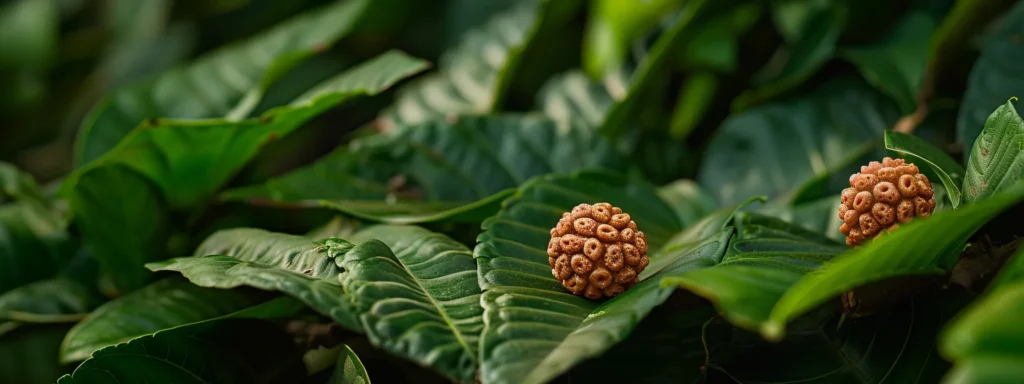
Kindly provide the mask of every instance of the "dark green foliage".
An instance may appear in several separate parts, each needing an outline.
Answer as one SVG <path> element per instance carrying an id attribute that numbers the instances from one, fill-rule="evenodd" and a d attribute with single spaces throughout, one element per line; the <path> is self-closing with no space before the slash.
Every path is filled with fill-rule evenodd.
<path id="1" fill-rule="evenodd" d="M 0 199 L 0 382 L 23 383 L 614 383 L 1023 383 L 1024 235 L 1024 123 L 1018 111 L 1024 92 L 1024 0 L 970 1 L 791 0 L 769 1 L 651 0 L 445 0 L 430 2 L 387 0 L 112 0 L 106 1 L 8 0 L 0 9 Z M 548 248 L 555 225 L 576 206 L 601 202 L 620 207 L 646 236 L 648 262 L 636 285 L 615 296 L 592 300 L 570 293 L 554 275 Z M 852 248 L 845 243 L 839 206 L 851 175 L 886 156 L 913 162 L 932 184 L 936 208 Z"/>

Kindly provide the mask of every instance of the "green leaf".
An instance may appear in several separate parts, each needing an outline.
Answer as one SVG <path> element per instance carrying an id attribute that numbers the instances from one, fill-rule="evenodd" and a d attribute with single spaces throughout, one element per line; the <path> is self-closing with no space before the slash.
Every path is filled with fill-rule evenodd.
<path id="1" fill-rule="evenodd" d="M 705 226 L 695 225 L 698 239 L 688 243 L 680 243 L 651 254 L 651 263 L 641 276 L 642 282 L 615 298 L 604 302 L 592 301 L 568 293 L 552 275 L 546 251 L 550 229 L 562 214 L 578 204 L 606 201 L 629 213 L 648 239 L 650 249 L 660 249 L 681 226 L 671 207 L 660 199 L 652 186 L 642 182 L 629 183 L 619 175 L 602 172 L 581 172 L 571 175 L 552 175 L 540 177 L 523 184 L 515 196 L 505 201 L 503 210 L 496 216 L 485 221 L 474 254 L 477 259 L 479 279 L 482 287 L 485 324 L 480 345 L 481 360 L 480 375 L 483 382 L 495 382 L 540 383 L 552 379 L 582 360 L 597 356 L 627 336 L 636 324 L 654 307 L 666 299 L 672 291 L 658 287 L 658 277 L 645 278 L 660 265 L 675 268 L 688 268 L 714 259 L 725 246 L 720 222 L 705 235 Z"/>
<path id="2" fill-rule="evenodd" d="M 822 264 L 848 248 L 821 236 L 776 219 L 755 214 L 741 213 L 734 220 L 737 234 L 731 238 L 724 257 L 713 266 L 664 275 L 660 285 L 682 288 L 710 300 L 724 317 L 734 324 L 747 329 L 756 330 L 767 321 L 774 305 L 790 287 L 810 272 L 819 269 Z"/>
<path id="3" fill-rule="evenodd" d="M 471 250 L 447 236 L 412 226 L 382 226 L 366 228 L 351 239 L 361 243 L 347 252 L 336 257 L 337 263 L 347 271 L 341 277 L 346 292 L 352 297 L 367 335 L 374 345 L 432 368 L 457 382 L 473 382 L 476 369 L 478 341 L 483 322 L 479 287 L 476 280 L 476 265 Z"/>
<path id="4" fill-rule="evenodd" d="M 166 253 L 168 215 L 166 204 L 153 184 L 142 175 L 125 166 L 114 165 L 103 167 L 86 168 L 78 174 L 73 194 L 69 196 L 68 204 L 74 213 L 74 224 L 82 234 L 84 243 L 92 247 L 94 256 L 105 273 L 112 278 L 115 287 L 123 292 L 143 287 L 150 275 L 142 266 L 146 261 L 162 259 Z"/>
<path id="5" fill-rule="evenodd" d="M 158 379 L 165 382 L 197 384 L 231 382 L 268 383 L 301 381 L 306 375 L 301 351 L 281 328 L 268 322 L 252 319 L 225 319 L 196 324 L 162 331 L 97 351 L 71 374 L 60 378 L 58 384 L 103 383 L 132 383 Z"/>
<path id="6" fill-rule="evenodd" d="M 77 322 L 83 318 L 94 308 L 101 304 L 103 299 L 94 287 L 89 287 L 74 279 L 62 276 L 38 281 L 21 286 L 0 295 L 0 319 L 30 323 Z"/>
<path id="7" fill-rule="evenodd" d="M 114 277 L 118 288 L 129 289 L 140 287 L 148 275 L 141 266 L 144 262 L 162 259 L 166 240 L 167 210 L 184 209 L 203 201 L 213 193 L 258 152 L 260 146 L 276 137 L 287 134 L 315 116 L 353 97 L 379 93 L 400 79 L 425 69 L 425 62 L 392 50 L 324 82 L 289 105 L 272 109 L 259 118 L 236 122 L 221 120 L 159 120 L 151 126 L 141 126 L 119 143 L 117 147 L 87 166 L 79 168 L 62 182 L 62 195 L 69 197 L 71 208 L 88 244 L 94 247 L 104 269 Z M 114 194 L 126 196 L 113 199 Z"/>
<path id="8" fill-rule="evenodd" d="M 930 54 L 932 32 L 937 28 L 937 21 L 926 12 L 915 10 L 904 16 L 891 32 L 878 43 L 868 46 L 843 49 L 839 54 L 856 65 L 864 77 L 874 86 L 896 101 L 902 115 L 909 115 L 917 109 L 917 95 L 921 88 L 926 65 Z"/>
<path id="9" fill-rule="evenodd" d="M 814 7 L 809 11 L 797 35 L 797 39 L 790 44 L 782 47 L 775 55 L 755 76 L 756 88 L 746 91 L 738 97 L 734 103 L 734 109 L 743 109 L 774 97 L 800 85 L 829 60 L 835 52 L 837 42 L 845 26 L 849 10 L 844 2 L 833 2 L 829 5 Z"/>
<path id="10" fill-rule="evenodd" d="M 696 180 L 711 192 L 722 205 L 732 205 L 753 195 L 765 195 L 774 200 L 785 200 L 798 192 L 801 184 L 815 177 L 836 177 L 831 191 L 825 190 L 822 195 L 838 193 L 856 168 L 853 163 L 863 156 L 863 148 L 881 143 L 883 131 L 896 121 L 898 114 L 885 99 L 858 80 L 843 78 L 830 82 L 801 97 L 769 104 L 730 116 L 719 129 L 709 144 Z"/>
<path id="11" fill-rule="evenodd" d="M 255 105 L 268 85 L 303 59 L 322 50 L 348 33 L 361 16 L 367 1 L 361 0 L 334 4 L 297 16 L 247 40 L 221 48 L 195 60 L 192 65 L 177 68 L 144 82 L 123 89 L 102 100 L 84 121 L 75 144 L 75 165 L 80 166 L 99 158 L 114 147 L 138 125 L 148 118 L 170 117 L 187 119 L 223 117 L 228 115 L 236 105 Z"/>
<path id="12" fill-rule="evenodd" d="M 990 197 L 1002 190 L 1012 186 L 1024 177 L 1024 121 L 1017 112 L 1010 100 L 995 110 L 989 117 L 981 134 L 974 143 L 967 165 L 967 170 L 963 186 L 966 203 L 974 203 Z"/>
<path id="13" fill-rule="evenodd" d="M 644 94 L 661 76 L 662 70 L 669 62 L 674 48 L 679 46 L 689 32 L 693 30 L 693 20 L 703 13 L 707 7 L 707 0 L 694 0 L 686 2 L 678 17 L 668 29 L 660 35 L 648 53 L 641 61 L 630 79 L 629 87 L 624 99 L 613 105 L 599 129 L 602 134 L 615 138 L 629 131 L 630 120 L 634 118 Z"/>
<path id="14" fill-rule="evenodd" d="M 973 302 L 942 330 L 940 334 L 941 351 L 944 357 L 954 362 L 954 368 L 947 374 L 946 381 L 951 382 L 1012 382 L 1024 378 L 1024 370 L 1020 370 L 1020 361 L 1024 360 L 1024 350 L 1018 347 L 1024 339 L 1024 333 L 1019 328 L 1014 320 L 1024 315 L 1024 290 L 1024 248 L 1020 248 L 1005 264 L 990 284 L 984 296 Z"/>
<path id="15" fill-rule="evenodd" d="M 909 160 L 913 162 L 926 162 L 939 177 L 945 187 L 947 194 L 954 209 L 959 206 L 961 195 L 960 188 L 966 172 L 963 167 L 944 152 L 925 141 L 915 136 L 899 132 L 885 131 L 885 145 L 887 149 L 896 151 L 910 156 Z"/>
<path id="16" fill-rule="evenodd" d="M 1020 37 L 1024 32 L 1024 3 L 1018 2 L 1006 11 L 994 6 L 988 13 L 1003 18 L 988 35 L 985 39 L 979 57 L 971 70 L 957 120 L 957 140 L 967 148 L 974 148 L 976 140 L 986 126 L 992 110 L 1012 97 L 1024 97 L 1024 68 L 1018 65 L 1024 55 L 1024 44 L 1020 44 Z M 963 31 L 959 29 L 947 32 L 955 36 Z M 972 201 L 969 192 L 967 202 Z M 992 5 L 987 2 L 978 6 Z M 973 4 L 965 1 L 965 6 Z M 978 10 L 976 14 L 985 14 Z"/>
<path id="17" fill-rule="evenodd" d="M 28 68 L 49 67 L 57 56 L 60 43 L 60 22 L 58 9 L 54 1 L 46 0 L 17 0 L 0 6 L 0 54 L 0 65 L 7 66 L 15 66 Z"/>
<path id="18" fill-rule="evenodd" d="M 1024 282 L 1018 281 L 1000 285 L 981 299 L 973 303 L 944 329 L 941 335 L 941 349 L 945 357 L 954 361 L 954 368 L 946 375 L 945 382 L 976 382 L 980 383 L 1013 382 L 1021 380 L 1024 376 L 1020 363 L 1024 358 L 1024 352 L 1020 347 L 1024 341 L 1024 333 L 1020 329 L 1018 320 L 1024 313 Z"/>
<path id="19" fill-rule="evenodd" d="M 845 242 L 846 236 L 839 231 L 842 221 L 837 214 L 837 207 L 842 198 L 838 194 L 792 205 L 775 204 L 767 205 L 755 212 L 774 217 L 794 225 L 821 235 L 840 243 Z"/>
<path id="20" fill-rule="evenodd" d="M 685 85 L 680 89 L 676 105 L 673 112 L 669 132 L 672 137 L 678 140 L 685 140 L 688 136 L 699 123 L 711 106 L 719 86 L 719 79 L 712 72 L 698 72 L 691 75 L 686 81 Z"/>
<path id="21" fill-rule="evenodd" d="M 259 304 L 264 299 L 241 290 L 223 290 L 198 287 L 180 278 L 173 278 L 158 281 L 101 306 L 70 330 L 61 346 L 60 359 L 64 364 L 88 358 L 94 351 L 162 330 L 224 316 Z"/>
<path id="22" fill-rule="evenodd" d="M 342 345 L 338 360 L 333 370 L 332 375 L 328 384 L 370 384 L 370 379 L 365 368 L 356 353 L 347 345 Z"/>
<path id="23" fill-rule="evenodd" d="M 551 173 L 565 173 L 586 168 L 622 168 L 622 161 L 608 142 L 584 127 L 563 129 L 547 118 L 532 114 L 503 114 L 488 116 L 467 116 L 400 127 L 390 133 L 355 142 L 310 165 L 269 181 L 261 187 L 249 187 L 224 193 L 226 199 L 266 199 L 285 202 L 327 200 L 308 205 L 325 205 L 368 220 L 396 223 L 416 223 L 441 220 L 470 222 L 496 213 L 500 201 L 514 188 L 531 177 Z M 400 179 L 403 184 L 397 192 L 388 182 Z"/>
<path id="24" fill-rule="evenodd" d="M 338 279 L 341 268 L 335 265 L 331 252 L 341 252 L 352 246 L 340 241 L 327 244 L 320 244 L 307 237 L 270 232 L 253 228 L 236 228 L 216 232 L 200 244 L 194 257 L 182 257 L 146 264 L 147 268 L 154 271 L 177 271 L 194 284 L 203 287 L 226 289 L 247 286 L 269 291 L 278 291 L 294 297 L 319 312 L 332 318 L 344 327 L 354 331 L 362 330 L 351 299 L 344 291 Z"/>
<path id="25" fill-rule="evenodd" d="M 421 123 L 443 118 L 449 115 L 483 114 L 500 109 L 523 53 L 532 42 L 540 26 L 554 7 L 563 6 L 568 1 L 534 0 L 525 0 L 494 16 L 486 23 L 465 33 L 459 44 L 439 58 L 438 73 L 427 76 L 399 89 L 394 104 L 381 114 L 378 122 L 386 127 Z"/>
<path id="26" fill-rule="evenodd" d="M 894 231 L 875 238 L 870 242 L 837 257 L 822 267 L 818 272 L 806 276 L 786 292 L 772 310 L 769 321 L 761 328 L 761 333 L 768 339 L 777 340 L 783 337 L 788 322 L 847 290 L 870 283 L 903 276 L 943 275 L 955 264 L 969 237 L 991 219 L 1007 208 L 1024 200 L 1024 181 L 994 196 L 957 210 L 937 212 L 926 218 L 918 218 Z"/>
<path id="27" fill-rule="evenodd" d="M 354 97 L 378 94 L 400 80 L 423 70 L 428 64 L 398 51 L 390 51 L 323 82 L 299 97 L 290 104 L 269 110 L 259 118 L 234 122 L 220 119 L 198 120 L 155 120 L 134 130 L 112 150 L 86 168 L 80 169 L 65 181 L 65 189 L 75 188 L 75 175 L 88 169 L 118 164 L 129 167 L 150 178 L 161 190 L 172 208 L 184 208 L 192 206 L 210 195 L 254 156 L 262 145 L 273 139 L 286 135 L 310 119 Z"/>
<path id="28" fill-rule="evenodd" d="M 334 209 L 353 217 L 365 220 L 394 224 L 409 224 L 445 221 L 464 223 L 478 223 L 497 212 L 502 201 L 513 193 L 514 189 L 507 189 L 470 203 L 451 203 L 443 202 L 435 203 L 425 202 L 391 203 L 379 201 L 353 201 L 349 200 L 320 202 L 323 206 Z"/>
<path id="29" fill-rule="evenodd" d="M 0 294 L 18 286 L 51 277 L 72 257 L 73 250 L 69 235 L 59 223 L 55 223 L 53 217 L 27 202 L 19 202 L 0 205 Z"/>

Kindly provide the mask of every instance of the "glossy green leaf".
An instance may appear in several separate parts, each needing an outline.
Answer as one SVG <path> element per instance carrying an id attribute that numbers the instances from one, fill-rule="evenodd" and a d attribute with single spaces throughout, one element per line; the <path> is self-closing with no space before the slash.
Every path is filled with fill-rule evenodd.
<path id="1" fill-rule="evenodd" d="M 387 127 L 420 123 L 443 118 L 450 115 L 483 114 L 500 108 L 523 52 L 533 41 L 538 29 L 552 7 L 563 6 L 568 1 L 526 0 L 518 2 L 508 9 L 495 15 L 484 24 L 465 33 L 457 46 L 447 52 L 439 59 L 438 72 L 422 78 L 399 89 L 395 103 L 381 114 L 379 122 Z"/>
<path id="2" fill-rule="evenodd" d="M 1024 200 L 1024 182 L 1020 182 L 994 196 L 957 210 L 937 212 L 927 218 L 918 218 L 907 224 L 903 224 L 896 230 L 835 258 L 815 273 L 807 275 L 785 293 L 772 310 L 769 321 L 761 328 L 761 333 L 770 339 L 777 340 L 783 337 L 787 323 L 832 298 L 848 290 L 870 283 L 903 276 L 943 275 L 955 264 L 969 237 L 991 219 L 1007 208 Z"/>
<path id="3" fill-rule="evenodd" d="M 489 116 L 464 116 L 446 121 L 435 121 L 402 127 L 384 136 L 375 136 L 351 144 L 310 165 L 269 181 L 261 187 L 252 187 L 226 192 L 226 199 L 267 199 L 280 202 L 328 200 L 314 205 L 325 205 L 360 218 L 395 223 L 414 223 L 443 220 L 473 222 L 493 215 L 509 191 L 531 177 L 551 173 L 565 173 L 590 167 L 621 168 L 623 163 L 608 142 L 583 126 L 563 130 L 551 120 L 535 114 L 504 114 Z M 388 182 L 396 178 L 404 183 L 395 192 Z"/>
<path id="4" fill-rule="evenodd" d="M 896 121 L 898 114 L 884 98 L 859 81 L 843 77 L 825 84 L 804 96 L 765 105 L 728 117 L 709 144 L 697 178 L 699 183 L 713 193 L 722 205 L 731 205 L 754 195 L 764 195 L 773 200 L 786 200 L 797 193 L 804 182 L 815 177 L 836 178 L 832 190 L 822 190 L 822 196 L 839 193 L 850 174 L 854 173 L 866 146 L 881 144 L 883 131 Z"/>
<path id="5" fill-rule="evenodd" d="M 99 158 L 112 149 L 137 126 L 146 119 L 167 117 L 184 119 L 226 117 L 238 105 L 255 105 L 265 89 L 281 75 L 303 59 L 324 49 L 349 32 L 360 17 L 367 1 L 349 1 L 326 6 L 295 17 L 245 41 L 221 48 L 198 59 L 191 65 L 177 68 L 144 82 L 122 89 L 100 102 L 83 122 L 75 146 L 75 164 L 81 166 Z M 246 117 L 244 112 L 238 117 Z"/>
<path id="6" fill-rule="evenodd" d="M 101 304 L 103 299 L 94 287 L 89 287 L 74 279 L 62 276 L 38 281 L 18 287 L 0 295 L 0 319 L 22 322 L 31 323 L 76 322 L 82 319 L 94 308 Z"/>
<path id="7" fill-rule="evenodd" d="M 931 36 L 937 25 L 937 21 L 927 13 L 922 11 L 911 11 L 897 24 L 889 34 L 874 45 L 843 49 L 839 54 L 855 64 L 863 76 L 874 86 L 896 101 L 902 115 L 909 115 L 917 109 L 917 95 L 921 87 L 925 70 L 931 50 Z"/>
<path id="8" fill-rule="evenodd" d="M 88 244 L 94 246 L 105 270 L 116 278 L 115 283 L 121 290 L 140 287 L 148 275 L 141 264 L 164 258 L 167 210 L 186 208 L 206 199 L 252 158 L 263 144 L 295 129 L 311 118 L 353 97 L 376 94 L 400 79 L 425 69 L 425 62 L 392 50 L 326 81 L 301 96 L 292 104 L 270 110 L 260 118 L 236 122 L 221 120 L 159 120 L 151 126 L 141 126 L 101 158 L 75 171 L 62 183 L 62 195 L 69 196 L 71 208 Z M 124 198 L 113 198 L 111 194 L 125 194 Z"/>
<path id="9" fill-rule="evenodd" d="M 1024 46 L 1019 40 L 1024 31 L 1024 3 L 1017 2 L 1007 11 L 1003 11 L 997 7 L 993 7 L 991 14 L 1000 16 L 1002 20 L 995 27 L 985 38 L 981 51 L 981 55 L 972 67 L 957 120 L 957 140 L 966 148 L 973 148 L 977 139 L 985 128 L 993 110 L 1003 104 L 1011 97 L 1024 97 L 1024 69 L 1019 64 L 1024 57 Z M 962 30 L 951 31 L 947 34 L 955 35 L 962 34 Z M 964 152 L 965 160 L 971 154 Z M 966 201 L 971 202 L 974 197 L 968 197 Z M 987 2 L 978 6 L 992 5 Z"/>
<path id="10" fill-rule="evenodd" d="M 483 298 L 485 325 L 480 345 L 481 360 L 480 377 L 485 382 L 545 382 L 561 374 L 580 361 L 598 356 L 617 342 L 622 341 L 651 309 L 665 300 L 672 290 L 659 287 L 658 269 L 665 268 L 666 272 L 711 263 L 723 252 L 729 231 L 721 231 L 722 221 L 710 227 L 695 224 L 690 237 L 676 242 L 670 247 L 663 247 L 681 227 L 671 207 L 660 199 L 653 187 L 641 182 L 626 183 L 622 176 L 601 172 L 585 172 L 567 176 L 543 176 L 524 184 L 498 215 L 484 222 L 485 232 L 480 235 L 474 254 L 477 259 L 479 279 L 484 291 Z M 588 300 L 568 293 L 551 274 L 546 251 L 550 229 L 562 214 L 581 202 L 594 203 L 606 200 L 630 214 L 647 236 L 650 247 L 651 263 L 641 276 L 643 282 L 613 299 L 602 302 Z"/>
<path id="11" fill-rule="evenodd" d="M 147 264 L 146 267 L 154 271 L 177 271 L 197 286 L 225 289 L 247 286 L 269 291 L 278 291 L 294 297 L 319 312 L 332 318 L 344 327 L 354 331 L 362 330 L 351 300 L 346 294 L 338 278 L 341 268 L 336 265 L 331 252 L 342 252 L 352 246 L 342 241 L 325 244 L 317 243 L 307 237 L 270 232 L 253 228 L 234 228 L 220 231 L 212 235 L 201 244 L 193 257 L 181 257 Z"/>
<path id="12" fill-rule="evenodd" d="M 800 229 L 780 220 L 754 214 L 741 214 L 734 219 L 737 234 L 730 239 L 728 248 L 723 258 L 713 266 L 664 275 L 660 285 L 682 288 L 711 301 L 724 317 L 734 324 L 747 329 L 756 330 L 767 320 L 774 305 L 785 292 L 805 275 L 820 268 L 822 264 L 848 248 L 812 232 Z"/>
<path id="13" fill-rule="evenodd" d="M 473 382 L 476 369 L 478 340 L 484 322 L 480 305 L 480 290 L 476 280 L 476 264 L 471 251 L 465 246 L 446 236 L 417 227 L 381 225 L 364 229 L 351 239 L 360 244 L 335 258 L 338 264 L 346 270 L 341 279 L 347 293 L 352 297 L 367 335 L 374 345 L 427 366 L 458 382 Z"/>
<path id="14" fill-rule="evenodd" d="M 805 81 L 827 62 L 835 53 L 837 41 L 846 25 L 848 11 L 846 3 L 837 1 L 825 6 L 814 7 L 809 11 L 797 34 L 796 40 L 777 51 L 775 55 L 755 76 L 757 87 L 742 94 L 734 101 L 734 106 L 742 109 L 764 101 L 796 87 Z"/>
<path id="15" fill-rule="evenodd" d="M 223 316 L 258 304 L 265 299 L 240 290 L 223 290 L 198 287 L 180 278 L 161 280 L 102 305 L 69 331 L 61 346 L 60 359 L 65 363 L 83 360 L 89 357 L 94 351 L 162 330 Z"/>
<path id="16" fill-rule="evenodd" d="M 916 136 L 898 132 L 885 131 L 885 148 L 911 156 L 907 161 L 912 162 L 925 162 L 938 175 L 946 190 L 947 195 L 954 209 L 959 206 L 961 195 L 960 187 L 964 180 L 965 171 L 963 167 L 944 152 Z"/>
<path id="17" fill-rule="evenodd" d="M 707 0 L 686 1 L 677 18 L 669 28 L 659 36 L 648 53 L 641 61 L 630 79 L 629 87 L 624 99 L 613 105 L 607 116 L 600 127 L 600 132 L 613 138 L 620 136 L 629 131 L 630 121 L 635 117 L 644 93 L 658 80 L 664 67 L 668 64 L 673 51 L 693 29 L 693 20 L 703 13 L 707 7 Z"/>
<path id="18" fill-rule="evenodd" d="M 981 134 L 974 143 L 968 163 L 963 187 L 966 203 L 974 203 L 987 198 L 1015 184 L 1024 177 L 1024 122 L 1010 100 L 995 110 L 989 117 Z"/>
<path id="19" fill-rule="evenodd" d="M 121 164 L 147 176 L 160 188 L 172 208 L 190 207 L 210 195 L 254 156 L 262 145 L 273 139 L 286 135 L 310 119 L 354 97 L 377 94 L 402 79 L 424 70 L 428 64 L 398 51 L 390 51 L 317 85 L 288 105 L 269 110 L 258 119 L 231 121 L 218 119 L 204 120 L 155 120 L 134 130 L 112 150 L 84 169 Z M 75 175 L 82 172 L 82 168 L 66 180 L 66 190 L 76 185 Z"/>
<path id="20" fill-rule="evenodd" d="M 356 354 L 348 345 L 342 345 L 340 354 L 332 372 L 332 375 L 328 384 L 370 384 L 370 379 L 365 368 Z"/>
<path id="21" fill-rule="evenodd" d="M 162 331 L 97 351 L 71 374 L 60 378 L 58 384 L 101 383 L 130 383 L 157 380 L 164 382 L 196 384 L 232 382 L 263 383 L 290 382 L 301 381 L 306 375 L 301 350 L 279 326 L 257 319 L 225 319 L 200 323 Z"/>

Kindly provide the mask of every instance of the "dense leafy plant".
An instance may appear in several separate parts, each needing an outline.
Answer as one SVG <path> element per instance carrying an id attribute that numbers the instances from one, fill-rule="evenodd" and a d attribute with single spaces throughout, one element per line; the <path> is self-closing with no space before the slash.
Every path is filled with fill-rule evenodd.
<path id="1" fill-rule="evenodd" d="M 1024 381 L 1024 250 L 1018 218 L 1024 201 L 1024 122 L 1016 108 L 1024 90 L 1024 1 L 678 0 L 313 1 L 225 0 L 211 2 L 10 0 L 0 3 L 0 77 L 6 80 L 0 171 L 0 382 L 129 383 L 607 382 L 710 382 L 1007 383 Z M 649 260 L 636 285 L 613 297 L 593 300 L 570 293 L 552 274 L 547 249 L 553 226 L 578 203 L 619 206 L 645 235 Z M 936 211 L 851 249 L 840 232 L 839 195 L 862 164 L 896 156 L 917 165 L 935 188 Z M 104 31 L 102 41 L 83 44 L 80 30 Z M 65 166 L 37 160 L 60 151 Z M 97 26 L 89 13 L 108 15 Z"/>

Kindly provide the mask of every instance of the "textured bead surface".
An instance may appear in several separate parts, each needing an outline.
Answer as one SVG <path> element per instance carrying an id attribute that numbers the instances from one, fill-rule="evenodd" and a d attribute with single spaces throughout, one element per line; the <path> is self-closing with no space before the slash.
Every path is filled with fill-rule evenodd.
<path id="1" fill-rule="evenodd" d="M 566 212 L 550 232 L 551 236 L 547 250 L 553 275 L 571 293 L 593 299 L 616 296 L 639 282 L 639 275 L 649 263 L 645 233 L 639 230 L 629 214 L 608 203 L 581 204 Z"/>
<path id="2" fill-rule="evenodd" d="M 920 173 L 918 167 L 903 160 L 886 157 L 882 162 L 872 162 L 866 166 L 862 166 L 860 173 L 852 174 L 849 181 L 850 187 L 842 191 L 838 215 L 843 222 L 838 229 L 847 236 L 846 243 L 854 247 L 882 233 L 896 229 L 900 223 L 907 223 L 915 217 L 927 217 L 933 212 L 935 205 L 932 186 L 926 176 Z"/>

